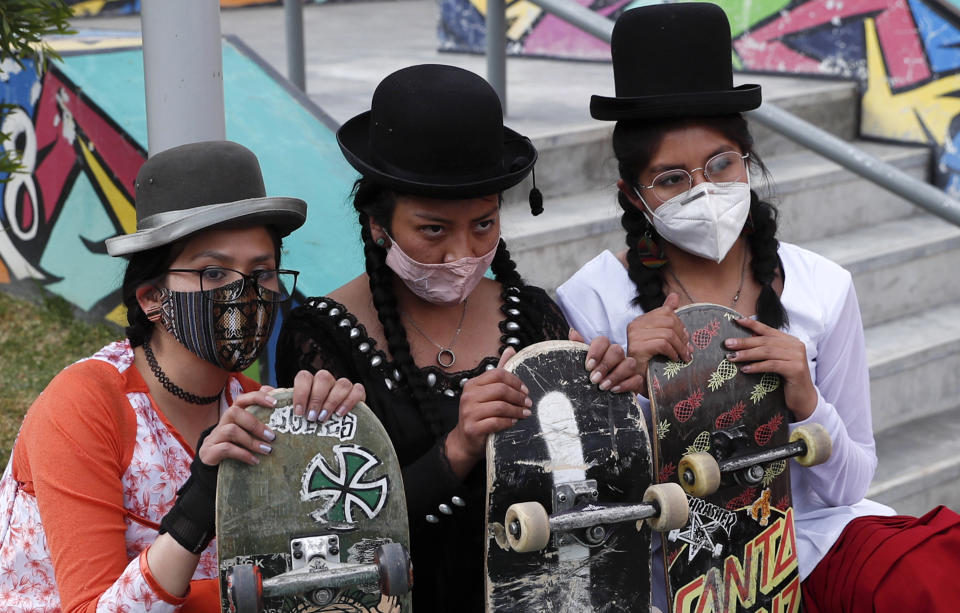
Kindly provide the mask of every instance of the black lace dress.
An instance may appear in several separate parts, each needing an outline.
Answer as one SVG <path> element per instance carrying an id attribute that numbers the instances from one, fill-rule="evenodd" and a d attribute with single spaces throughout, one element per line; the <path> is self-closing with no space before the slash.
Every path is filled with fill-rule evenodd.
<path id="1" fill-rule="evenodd" d="M 484 570 L 483 561 L 485 486 L 485 463 L 479 462 L 462 483 L 457 479 L 442 452 L 443 438 L 434 435 L 393 363 L 350 312 L 331 298 L 318 297 L 291 311 L 284 321 L 277 346 L 277 379 L 280 386 L 291 386 L 296 373 L 302 369 L 314 372 L 323 368 L 366 386 L 367 403 L 382 421 L 396 448 L 403 472 L 411 530 L 411 552 L 414 564 L 414 610 L 423 613 L 429 611 L 479 611 L 483 610 Z M 535 342 L 567 338 L 569 327 L 559 308 L 542 289 L 530 286 L 508 287 L 502 292 L 501 353 L 508 345 L 520 349 Z M 485 358 L 476 368 L 451 374 L 430 365 L 419 371 L 439 397 L 445 433 L 457 424 L 460 390 L 467 380 L 497 365 L 498 355 Z"/>

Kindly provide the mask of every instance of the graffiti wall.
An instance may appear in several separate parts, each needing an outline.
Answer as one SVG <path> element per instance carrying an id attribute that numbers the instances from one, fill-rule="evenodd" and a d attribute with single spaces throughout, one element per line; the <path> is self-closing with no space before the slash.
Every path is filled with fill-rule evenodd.
<path id="1" fill-rule="evenodd" d="M 139 14 L 140 10 L 140 0 L 66 0 L 66 4 L 71 5 L 75 16 L 107 16 Z M 253 6 L 282 5 L 284 0 L 220 0 L 220 7 L 225 8 L 235 8 Z M 349 0 L 302 0 L 304 4 L 333 2 Z"/>
<path id="2" fill-rule="evenodd" d="M 715 0 L 730 17 L 736 68 L 746 72 L 779 73 L 857 80 L 862 91 L 861 135 L 870 138 L 930 145 L 936 149 L 939 162 L 934 182 L 956 196 L 960 191 L 960 0 Z M 508 51 L 513 54 L 600 60 L 609 60 L 609 46 L 550 15 L 526 0 L 507 1 Z M 483 52 L 485 43 L 484 18 L 487 0 L 441 0 L 439 33 L 441 50 Z M 610 19 L 635 6 L 665 3 L 671 0 L 576 0 Z"/>
<path id="3" fill-rule="evenodd" d="M 11 62 L 0 67 L 0 102 L 16 107 L 3 118 L 2 129 L 12 137 L 5 146 L 17 148 L 25 169 L 0 185 L 0 289 L 29 292 L 38 287 L 66 298 L 89 318 L 126 323 L 118 291 L 126 261 L 106 255 L 104 240 L 136 229 L 133 180 L 146 157 L 147 142 L 142 53 L 139 48 L 109 49 L 110 39 L 78 41 L 70 38 L 69 44 L 96 51 L 70 52 L 61 49 L 64 59 L 39 76 L 29 63 L 21 69 Z M 298 296 L 326 293 L 362 272 L 362 258 L 355 216 L 345 200 L 356 174 L 345 162 L 335 141 L 333 122 L 235 38 L 223 42 L 223 59 L 227 138 L 242 143 L 258 154 L 268 193 L 303 198 L 309 205 L 308 222 L 284 242 L 284 267 L 300 270 Z M 119 35 L 116 40 L 128 45 L 130 39 Z"/>

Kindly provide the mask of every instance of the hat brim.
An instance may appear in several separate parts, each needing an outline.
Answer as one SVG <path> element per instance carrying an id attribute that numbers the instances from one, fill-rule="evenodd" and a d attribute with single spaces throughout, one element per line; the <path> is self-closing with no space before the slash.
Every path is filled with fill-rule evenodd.
<path id="1" fill-rule="evenodd" d="M 138 222 L 139 229 L 134 233 L 110 238 L 105 241 L 108 254 L 112 256 L 128 255 L 166 245 L 199 231 L 209 229 L 223 224 L 272 226 L 278 229 L 282 238 L 305 223 L 307 205 L 302 199 L 283 197 L 263 197 L 197 207 L 186 210 L 175 210 L 152 215 Z"/>
<path id="2" fill-rule="evenodd" d="M 376 168 L 371 160 L 369 137 L 370 110 L 346 121 L 337 132 L 337 139 L 345 159 L 362 175 L 401 193 L 438 198 L 461 199 L 479 197 L 501 192 L 519 183 L 529 174 L 537 159 L 537 150 L 527 138 L 504 126 L 503 168 L 511 170 L 479 181 L 460 182 L 455 179 L 445 183 L 442 176 L 431 182 L 404 177 Z M 525 160 L 522 166 L 513 168 L 518 159 Z"/>
<path id="3" fill-rule="evenodd" d="M 729 90 L 636 97 L 606 97 L 595 95 L 591 97 L 590 107 L 591 117 L 600 120 L 616 121 L 638 119 L 671 118 L 689 116 L 714 116 L 742 112 L 758 108 L 762 101 L 760 84 L 745 84 Z"/>

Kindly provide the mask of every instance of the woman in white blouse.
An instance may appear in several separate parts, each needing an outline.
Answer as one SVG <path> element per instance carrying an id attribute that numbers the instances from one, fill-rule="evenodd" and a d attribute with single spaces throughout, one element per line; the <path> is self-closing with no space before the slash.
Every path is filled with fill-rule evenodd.
<path id="1" fill-rule="evenodd" d="M 624 12 L 614 28 L 612 47 L 617 97 L 592 97 L 593 118 L 617 121 L 612 143 L 619 166 L 618 196 L 628 249 L 598 255 L 558 289 L 558 301 L 572 326 L 589 338 L 600 335 L 627 347 L 644 377 L 650 357 L 663 354 L 674 360 L 689 360 L 692 348 L 688 333 L 674 312 L 681 305 L 706 301 L 733 307 L 745 317 L 739 323 L 756 334 L 750 339 L 727 339 L 728 358 L 746 372 L 773 372 L 783 378 L 786 404 L 795 417 L 791 428 L 808 423 L 823 424 L 833 439 L 833 452 L 828 462 L 809 468 L 794 466 L 791 473 L 800 574 L 807 611 L 874 610 L 875 601 L 892 610 L 925 602 L 923 610 L 937 610 L 937 596 L 946 596 L 937 577 L 949 566 L 955 574 L 958 555 L 945 560 L 935 550 L 960 539 L 960 516 L 942 507 L 920 519 L 896 517 L 889 507 L 864 499 L 876 466 L 863 329 L 850 273 L 823 257 L 776 239 L 776 211 L 752 190 L 754 177 L 765 172 L 741 113 L 760 106 L 759 85 L 732 86 L 729 25 L 722 10 L 707 3 L 653 5 Z M 666 612 L 664 584 L 655 582 L 655 603 Z M 662 555 L 654 555 L 654 576 L 663 577 Z"/>

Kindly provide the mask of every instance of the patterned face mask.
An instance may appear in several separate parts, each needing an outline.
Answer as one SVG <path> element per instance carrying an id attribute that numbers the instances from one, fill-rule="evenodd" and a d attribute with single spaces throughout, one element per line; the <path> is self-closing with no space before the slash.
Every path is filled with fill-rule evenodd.
<path id="1" fill-rule="evenodd" d="M 218 296 L 230 296 L 235 289 L 231 284 L 215 290 L 207 291 L 179 292 L 160 287 L 161 322 L 167 331 L 190 351 L 199 357 L 223 369 L 234 372 L 242 371 L 256 360 L 268 340 L 275 319 L 276 305 L 260 300 L 252 286 L 239 297 L 228 301 L 218 301 Z"/>

